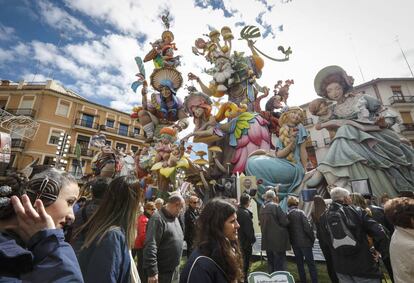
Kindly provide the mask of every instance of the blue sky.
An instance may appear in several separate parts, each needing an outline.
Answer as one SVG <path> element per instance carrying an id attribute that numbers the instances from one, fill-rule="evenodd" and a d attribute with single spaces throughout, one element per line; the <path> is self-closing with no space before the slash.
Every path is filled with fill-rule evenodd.
<path id="1" fill-rule="evenodd" d="M 145 1 L 129 0 L 0 0 L 0 78 L 15 81 L 43 81 L 52 78 L 90 100 L 128 112 L 132 106 L 140 103 L 141 97 L 130 89 L 130 84 L 134 81 L 137 70 L 133 57 L 146 55 L 150 48 L 149 43 L 158 39 L 163 29 L 160 18 L 163 11 L 169 10 L 173 18 L 171 29 L 174 33 L 178 49 L 177 54 L 183 56 L 181 70 L 184 76 L 190 71 L 201 76 L 206 83 L 212 78 L 201 71 L 211 66 L 201 57 L 190 53 L 195 39 L 209 32 L 209 27 L 220 29 L 224 24 L 231 27 L 236 39 L 243 25 L 257 25 L 261 30 L 263 38 L 258 40 L 257 47 L 275 57 L 277 45 L 291 46 L 293 51 L 290 62 L 282 63 L 266 61 L 260 84 L 272 87 L 277 80 L 295 79 L 295 83 L 291 88 L 290 105 L 299 105 L 314 99 L 313 79 L 318 70 L 327 65 L 339 64 L 355 77 L 357 84 L 379 77 L 408 77 L 410 73 L 395 39 L 397 35 L 410 63 L 414 68 L 414 39 L 412 35 L 414 4 L 409 0 L 386 1 L 382 0 L 241 0 L 182 0 L 178 1 L 164 0 Z M 244 41 L 234 40 L 234 50 L 249 52 Z M 152 69 L 151 63 L 146 63 L 148 75 Z M 182 99 L 187 92 L 182 89 L 178 94 Z"/>

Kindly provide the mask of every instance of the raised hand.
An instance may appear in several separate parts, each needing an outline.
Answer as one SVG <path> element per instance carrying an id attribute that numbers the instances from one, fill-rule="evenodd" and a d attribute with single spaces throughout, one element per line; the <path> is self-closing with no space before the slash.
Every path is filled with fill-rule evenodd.
<path id="1" fill-rule="evenodd" d="M 13 206 L 15 212 L 17 216 L 20 237 L 26 242 L 35 234 L 40 231 L 46 229 L 55 229 L 55 225 L 53 220 L 51 216 L 46 212 L 42 202 L 39 198 L 36 201 L 34 207 L 32 205 L 28 196 L 24 194 L 21 198 L 21 201 L 17 196 L 12 196 L 11 199 Z"/>

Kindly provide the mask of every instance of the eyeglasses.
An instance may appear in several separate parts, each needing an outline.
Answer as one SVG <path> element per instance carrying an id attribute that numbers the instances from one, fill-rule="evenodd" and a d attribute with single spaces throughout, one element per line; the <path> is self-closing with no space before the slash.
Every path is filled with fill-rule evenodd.
<path id="1" fill-rule="evenodd" d="M 197 204 L 199 202 L 197 201 L 190 201 L 190 204 Z"/>

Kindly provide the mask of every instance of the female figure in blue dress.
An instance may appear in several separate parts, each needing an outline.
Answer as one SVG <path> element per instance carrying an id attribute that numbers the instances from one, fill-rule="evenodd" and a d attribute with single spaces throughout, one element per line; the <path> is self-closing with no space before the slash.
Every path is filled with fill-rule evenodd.
<path id="1" fill-rule="evenodd" d="M 248 159 L 246 167 L 246 175 L 253 175 L 262 182 L 258 187 L 258 202 L 262 203 L 261 195 L 265 193 L 267 187 L 279 187 L 279 197 L 282 207 L 286 207 L 286 196 L 301 184 L 303 178 L 305 173 L 305 168 L 307 160 L 306 145 L 307 132 L 302 123 L 304 119 L 304 113 L 302 109 L 298 107 L 291 107 L 281 115 L 279 120 L 280 128 L 280 134 L 275 146 L 276 148 L 275 154 L 273 154 L 260 150 L 253 153 Z"/>
<path id="2" fill-rule="evenodd" d="M 350 180 L 357 179 L 368 179 L 373 193 L 378 196 L 384 193 L 394 196 L 401 190 L 414 190 L 414 151 L 412 147 L 404 143 L 399 135 L 391 129 L 396 120 L 384 113 L 381 103 L 375 97 L 365 94 L 353 93 L 353 80 L 340 66 L 329 66 L 319 71 L 315 79 L 315 89 L 318 95 L 334 102 L 335 106 L 333 113 L 336 119 L 321 123 L 320 127 L 336 132 L 328 151 L 319 165 L 315 174 L 307 183 L 307 187 L 314 187 L 324 178 L 329 185 L 342 187 L 350 189 Z"/>

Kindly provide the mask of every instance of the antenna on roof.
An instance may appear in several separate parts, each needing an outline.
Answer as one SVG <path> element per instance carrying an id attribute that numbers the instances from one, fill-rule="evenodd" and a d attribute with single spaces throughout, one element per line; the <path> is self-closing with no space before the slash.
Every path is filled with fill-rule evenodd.
<path id="1" fill-rule="evenodd" d="M 354 46 L 351 34 L 349 34 L 349 37 L 351 44 L 353 52 L 353 54 L 354 56 L 359 69 L 363 82 L 365 82 L 365 80 L 362 70 L 361 66 L 359 62 L 359 59 L 358 59 L 355 46 Z"/>
<path id="2" fill-rule="evenodd" d="M 397 34 L 395 41 L 397 42 L 397 43 L 401 51 L 403 58 L 404 58 L 407 65 L 410 71 L 412 77 L 414 78 L 414 75 L 410 65 L 407 59 L 404 51 L 403 50 L 399 41 L 399 38 Z"/>

